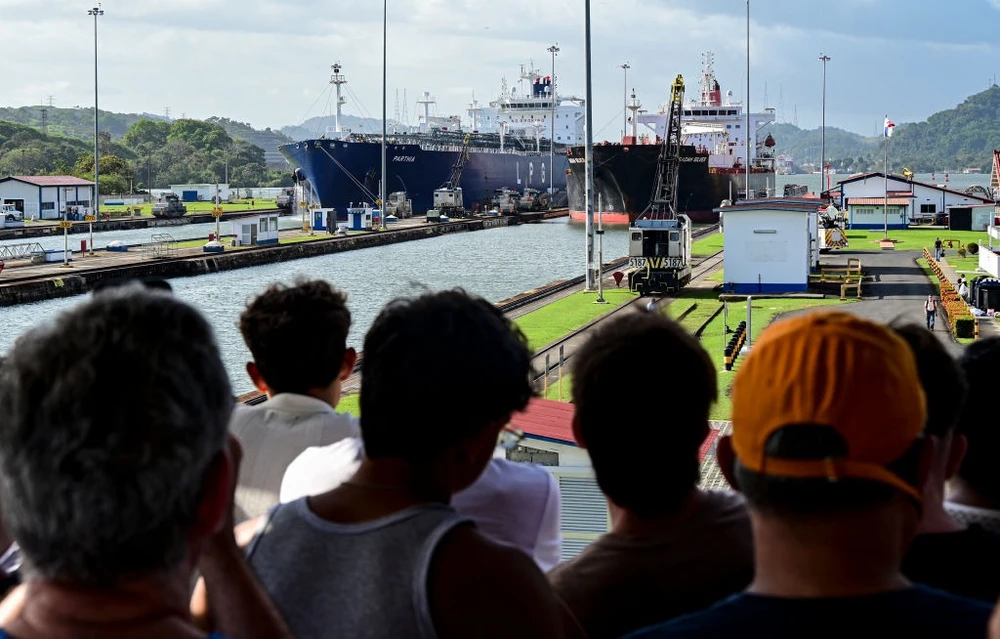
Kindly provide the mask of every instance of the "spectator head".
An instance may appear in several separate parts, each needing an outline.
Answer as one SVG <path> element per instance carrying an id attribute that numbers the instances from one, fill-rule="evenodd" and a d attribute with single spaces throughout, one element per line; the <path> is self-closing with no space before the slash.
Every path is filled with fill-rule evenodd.
<path id="1" fill-rule="evenodd" d="M 54 323 L 28 332 L 15 343 L 0 373 L 0 503 L 4 504 L 4 522 L 21 547 L 28 577 L 101 588 L 126 580 L 183 576 L 185 586 L 202 543 L 225 523 L 229 501 L 231 462 L 225 449 L 228 422 L 233 403 L 230 386 L 210 327 L 195 309 L 164 293 L 132 286 L 115 288 L 99 294 L 59 317 Z"/>
<path id="2" fill-rule="evenodd" d="M 676 511 L 700 480 L 699 450 L 708 433 L 708 419 L 711 406 L 717 397 L 716 372 L 712 361 L 698 341 L 676 322 L 656 313 L 634 313 L 617 319 L 595 333 L 574 358 L 573 375 L 574 430 L 577 441 L 588 450 L 601 491 L 616 505 L 641 517 L 653 517 Z M 632 379 L 651 380 L 662 378 L 665 363 L 684 374 L 671 377 L 664 391 L 672 398 L 667 407 L 660 401 L 623 401 L 619 391 L 623 373 Z M 637 447 L 629 432 L 640 438 L 643 444 Z"/>
<path id="3" fill-rule="evenodd" d="M 984 409 L 984 404 L 995 391 L 993 381 L 1000 366 L 1000 338 L 989 338 L 974 342 L 966 347 L 958 362 L 965 374 L 968 385 L 968 399 L 958 421 L 957 432 L 967 440 L 967 451 L 956 476 L 985 503 L 989 503 L 993 509 L 1000 509 L 1000 469 L 996 461 L 996 451 L 1000 449 L 1000 430 L 989 416 L 991 411 Z"/>
<path id="4" fill-rule="evenodd" d="M 307 395 L 321 395 L 335 405 L 339 399 L 340 383 L 352 373 L 357 357 L 356 352 L 345 345 L 351 323 L 351 315 L 346 305 L 346 296 L 324 280 L 300 280 L 293 285 L 274 284 L 248 304 L 240 319 L 240 330 L 255 361 L 247 363 L 247 372 L 259 390 L 273 394 L 292 393 Z"/>
<path id="5" fill-rule="evenodd" d="M 500 430 L 507 425 L 513 412 L 524 408 L 532 394 L 529 377 L 531 357 L 523 334 L 491 303 L 457 289 L 391 301 L 374 321 L 365 338 L 360 402 L 362 435 L 367 459 L 391 458 L 430 468 L 436 473 L 448 473 L 452 493 L 467 487 L 479 476 L 492 455 Z"/>
<path id="6" fill-rule="evenodd" d="M 967 386 L 965 375 L 958 364 L 936 337 L 919 324 L 902 324 L 891 326 L 895 333 L 907 343 L 915 357 L 919 377 L 926 398 L 927 414 L 924 433 L 935 438 L 937 443 L 933 474 L 943 490 L 943 482 L 955 474 L 965 453 L 966 447 L 965 438 L 954 432 L 966 400 Z"/>
<path id="7" fill-rule="evenodd" d="M 899 532 L 908 539 L 919 520 L 922 491 L 934 447 L 921 438 L 926 416 L 926 404 L 913 353 L 904 341 L 886 327 L 840 312 L 820 312 L 781 321 L 765 330 L 736 374 L 733 387 L 733 435 L 719 444 L 719 460 L 724 473 L 744 494 L 755 517 L 835 524 L 842 517 L 892 508 L 901 514 L 893 519 L 907 527 Z"/>
<path id="8" fill-rule="evenodd" d="M 146 276 L 144 277 L 123 277 L 104 280 L 95 285 L 92 292 L 96 294 L 109 289 L 132 285 L 137 283 L 149 289 L 163 291 L 171 294 L 173 290 L 168 280 L 157 276 Z"/>

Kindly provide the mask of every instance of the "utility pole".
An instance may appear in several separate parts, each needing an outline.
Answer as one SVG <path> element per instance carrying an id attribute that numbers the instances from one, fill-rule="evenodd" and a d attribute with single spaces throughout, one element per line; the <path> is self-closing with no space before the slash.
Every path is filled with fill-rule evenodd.
<path id="1" fill-rule="evenodd" d="M 753 199 L 750 184 L 750 167 L 751 157 L 750 153 L 751 135 L 755 136 L 755 132 L 751 132 L 750 127 L 750 0 L 746 0 L 746 41 L 747 63 L 747 84 L 745 114 L 745 143 L 746 155 L 745 178 L 746 182 L 745 186 L 746 200 Z"/>
<path id="2" fill-rule="evenodd" d="M 550 180 L 549 195 L 549 207 L 551 210 L 554 199 L 554 151 L 555 137 L 554 133 L 555 121 L 556 91 L 555 58 L 560 49 L 557 43 L 547 49 L 551 53 L 552 61 L 552 69 L 550 95 L 551 104 L 550 127 L 550 152 L 549 175 Z"/>
<path id="3" fill-rule="evenodd" d="M 623 99 L 623 124 L 622 135 L 623 139 L 627 135 L 628 129 L 627 123 L 628 103 L 627 76 L 628 70 L 631 68 L 629 63 L 627 62 L 619 66 L 624 72 Z"/>
<path id="4" fill-rule="evenodd" d="M 585 211 L 586 245 L 586 291 L 594 291 L 596 286 L 594 267 L 594 201 L 595 197 L 593 147 L 592 68 L 591 17 L 591 0 L 585 0 L 585 67 L 586 89 L 585 124 L 586 200 Z"/>
<path id="5" fill-rule="evenodd" d="M 99 161 L 99 142 L 98 138 L 99 130 L 98 87 L 98 17 L 105 15 L 99 2 L 98 6 L 88 10 L 88 15 L 94 16 L 94 136 L 94 202 L 91 210 L 90 239 L 89 254 L 93 257 L 93 221 L 100 213 Z"/>
<path id="6" fill-rule="evenodd" d="M 388 178 L 387 173 L 387 4 L 388 0 L 383 0 L 383 56 L 382 101 L 382 135 L 381 156 L 382 170 L 380 184 L 380 230 L 386 230 L 385 213 L 386 207 Z"/>
<path id="7" fill-rule="evenodd" d="M 828 183 L 829 179 L 826 166 L 825 145 L 825 117 L 826 95 L 826 63 L 832 59 L 828 56 L 822 53 L 818 59 L 823 63 L 822 105 L 821 142 L 821 168 L 823 179 L 823 184 L 828 189 L 830 188 Z"/>

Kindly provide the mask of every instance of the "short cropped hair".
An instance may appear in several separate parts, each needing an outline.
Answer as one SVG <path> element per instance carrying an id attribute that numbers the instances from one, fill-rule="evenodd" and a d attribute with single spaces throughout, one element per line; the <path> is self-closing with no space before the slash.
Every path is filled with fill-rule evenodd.
<path id="1" fill-rule="evenodd" d="M 0 501 L 4 506 L 5 525 L 22 547 L 26 572 L 47 579 L 102 588 L 124 578 L 169 572 L 185 558 L 189 533 L 203 495 L 205 473 L 224 446 L 233 403 L 229 381 L 210 326 L 194 308 L 168 295 L 135 285 L 108 289 L 60 316 L 52 324 L 32 330 L 17 340 L 0 371 Z"/>
<path id="2" fill-rule="evenodd" d="M 1000 429 L 986 408 L 995 390 L 994 378 L 1000 366 L 1000 338 L 988 338 L 974 342 L 966 347 L 958 362 L 965 374 L 969 389 L 969 398 L 958 421 L 957 432 L 968 439 L 967 451 L 957 474 L 975 490 L 1000 505 L 1000 467 L 997 462 L 1000 445 Z"/>
<path id="3" fill-rule="evenodd" d="M 360 401 L 360 423 L 366 454 L 372 458 L 388 457 L 422 462 L 510 416 L 512 412 L 524 408 L 532 395 L 529 377 L 531 356 L 524 335 L 491 303 L 458 289 L 394 300 L 382 310 L 370 328 L 364 341 Z"/>
<path id="4" fill-rule="evenodd" d="M 346 295 L 325 281 L 299 279 L 291 286 L 275 283 L 248 304 L 240 319 L 240 330 L 262 377 L 273 392 L 307 394 L 309 390 L 327 387 L 337 379 L 341 371 L 352 316 L 346 305 Z"/>
<path id="5" fill-rule="evenodd" d="M 915 357 L 919 376 L 927 401 L 927 417 L 924 433 L 938 437 L 943 437 L 953 431 L 956 426 L 966 400 L 967 386 L 965 373 L 936 336 L 920 324 L 901 324 L 891 326 L 892 330 L 909 345 Z"/>
<path id="6" fill-rule="evenodd" d="M 735 467 L 736 482 L 752 510 L 783 518 L 799 518 L 862 510 L 888 501 L 900 491 L 888 485 L 873 481 L 851 478 L 831 481 L 825 478 L 797 478 L 769 475 L 749 470 L 737 459 Z M 832 427 L 812 424 L 793 424 L 777 430 L 767 440 L 765 450 L 768 457 L 788 459 L 820 459 L 841 457 L 847 454 L 847 442 Z M 898 459 L 886 467 L 912 486 L 918 486 L 919 453 L 921 440 L 919 439 Z"/>
<path id="7" fill-rule="evenodd" d="M 577 423 L 591 459 L 599 486 L 614 503 L 641 516 L 661 515 L 678 509 L 684 499 L 696 486 L 700 478 L 699 450 L 707 435 L 710 409 L 717 396 L 717 374 L 711 359 L 698 340 L 677 323 L 658 313 L 633 313 L 615 320 L 596 332 L 573 358 L 572 375 L 572 393 Z"/>

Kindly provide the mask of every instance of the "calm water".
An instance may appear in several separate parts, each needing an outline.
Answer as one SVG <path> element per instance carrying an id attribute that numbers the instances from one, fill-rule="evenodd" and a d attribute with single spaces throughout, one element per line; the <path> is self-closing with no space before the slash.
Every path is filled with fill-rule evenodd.
<path id="1" fill-rule="evenodd" d="M 208 234 L 215 232 L 215 222 L 208 223 L 116 231 L 94 232 L 94 240 L 95 248 L 103 248 L 113 241 L 118 241 L 131 245 L 151 242 L 151 235 L 165 233 L 180 241 L 203 238 L 207 239 Z M 0 246 L 33 242 L 40 243 L 45 250 L 61 250 L 64 246 L 64 239 L 62 235 L 35 238 L 6 240 L 0 241 Z M 292 229 L 301 227 L 301 218 L 292 216 L 278 218 L 280 229 Z M 69 245 L 72 250 L 79 250 L 81 240 L 89 240 L 89 233 L 69 235 Z M 232 223 L 224 221 L 220 223 L 220 232 L 224 235 L 232 234 Z"/>
<path id="2" fill-rule="evenodd" d="M 556 280 L 583 274 L 585 243 L 584 227 L 559 221 L 452 235 L 375 248 L 172 281 L 177 296 L 198 306 L 213 324 L 235 392 L 242 393 L 253 389 L 243 370 L 249 355 L 237 328 L 238 317 L 248 300 L 274 281 L 289 282 L 297 275 L 326 279 L 347 292 L 354 321 L 348 343 L 359 348 L 364 334 L 380 308 L 396 296 L 416 293 L 425 288 L 437 290 L 459 286 L 495 302 Z M 76 297 L 0 309 L 0 353 L 5 352 L 20 333 L 85 299 Z M 604 243 L 605 262 L 627 254 L 627 231 L 623 228 L 607 228 Z M 302 335 L 304 348 L 310 336 Z"/>

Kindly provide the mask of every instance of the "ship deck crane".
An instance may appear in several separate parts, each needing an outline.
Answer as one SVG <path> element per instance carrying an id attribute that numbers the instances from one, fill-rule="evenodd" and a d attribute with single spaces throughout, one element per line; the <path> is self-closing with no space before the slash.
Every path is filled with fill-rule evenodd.
<path id="1" fill-rule="evenodd" d="M 453 166 L 447 181 L 433 193 L 433 209 L 427 211 L 426 221 L 441 221 L 442 216 L 465 216 L 465 211 L 462 190 L 459 185 L 464 167 L 468 159 L 471 136 L 467 134 L 464 139 L 462 148 L 457 161 Z"/>
<path id="2" fill-rule="evenodd" d="M 677 210 L 681 138 L 681 118 L 683 111 L 684 79 L 678 74 L 672 86 L 667 127 L 658 161 L 657 171 L 649 205 L 635 220 L 629 230 L 629 265 L 632 270 L 629 276 L 630 289 L 642 295 L 661 295 L 677 291 L 691 280 L 691 220 L 685 215 L 678 215 Z"/>

